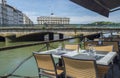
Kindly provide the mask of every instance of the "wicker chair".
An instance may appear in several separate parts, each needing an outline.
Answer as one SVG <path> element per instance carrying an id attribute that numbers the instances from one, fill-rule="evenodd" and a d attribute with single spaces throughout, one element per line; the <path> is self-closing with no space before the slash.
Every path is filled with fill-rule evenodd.
<path id="1" fill-rule="evenodd" d="M 97 65 L 99 78 L 105 78 L 106 74 L 107 74 L 110 67 L 108 66 L 101 65 Z"/>
<path id="2" fill-rule="evenodd" d="M 109 45 L 107 46 L 96 46 L 94 47 L 96 51 L 101 51 L 108 52 L 112 52 L 113 50 L 113 45 Z M 109 66 L 105 66 L 97 65 L 98 69 L 98 73 L 100 77 L 101 78 L 103 78 L 107 72 L 109 68 Z"/>
<path id="3" fill-rule="evenodd" d="M 64 48 L 67 50 L 79 50 L 80 48 L 81 47 L 77 44 L 66 44 Z"/>
<path id="4" fill-rule="evenodd" d="M 111 52 L 114 51 L 118 53 L 119 51 L 118 42 L 114 41 L 115 42 L 111 41 L 113 42 L 109 41 L 103 41 L 103 47 L 102 45 L 100 46 L 95 46 L 97 47 L 94 46 L 97 51 Z M 99 77 L 102 78 L 104 77 L 102 76 L 106 76 L 105 75 L 109 69 L 109 66 L 105 66 L 97 65 Z M 84 45 L 85 49 L 88 49 L 87 45 L 90 44 L 97 45 L 99 43 L 96 41 L 93 41 L 89 42 L 84 42 Z M 105 45 L 106 45 L 106 46 L 105 47 Z M 107 45 L 108 45 L 108 46 L 107 47 Z"/>
<path id="5" fill-rule="evenodd" d="M 95 60 L 89 60 L 75 59 L 63 56 L 62 57 L 64 65 L 65 78 L 98 78 L 97 72 L 97 68 Z"/>
<path id="6" fill-rule="evenodd" d="M 98 51 L 111 52 L 113 51 L 113 45 L 108 45 L 106 46 L 94 46 L 95 50 Z"/>
<path id="7" fill-rule="evenodd" d="M 50 78 L 56 78 L 61 77 L 62 78 L 61 75 L 63 72 L 63 70 L 59 69 L 58 70 L 54 62 L 53 58 L 51 54 L 43 54 L 33 53 L 34 56 L 38 67 L 38 71 L 39 77 L 40 78 L 43 76 L 46 76 Z"/>
<path id="8" fill-rule="evenodd" d="M 119 52 L 119 45 L 118 41 L 103 41 L 103 45 L 113 45 L 113 51 L 117 52 L 118 54 Z M 88 46 L 87 48 L 88 44 L 97 45 L 98 45 L 98 41 L 90 41 L 88 42 L 84 42 L 84 45 L 85 49 L 88 49 Z"/>
<path id="9" fill-rule="evenodd" d="M 84 42 L 84 48 L 87 49 L 88 49 L 88 44 L 97 45 L 99 43 L 96 41 L 86 41 L 88 42 Z"/>
<path id="10" fill-rule="evenodd" d="M 117 41 L 103 41 L 103 45 L 113 45 L 114 47 L 113 46 L 113 51 L 117 52 L 118 54 L 119 52 L 119 42 Z"/>

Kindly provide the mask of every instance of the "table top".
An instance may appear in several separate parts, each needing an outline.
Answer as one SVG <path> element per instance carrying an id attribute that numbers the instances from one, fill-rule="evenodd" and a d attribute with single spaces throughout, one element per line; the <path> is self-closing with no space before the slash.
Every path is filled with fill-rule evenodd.
<path id="1" fill-rule="evenodd" d="M 73 51 L 67 50 L 53 49 L 52 50 L 42 51 L 44 52 L 39 52 L 41 55 L 41 53 L 44 54 L 42 53 L 48 54 L 52 54 L 53 56 L 53 57 L 57 58 L 61 58 L 61 56 L 65 56 L 77 59 L 88 59 L 86 60 L 91 59 L 89 60 L 93 59 L 96 60 L 96 63 L 102 65 L 109 65 L 110 63 L 110 61 L 111 63 L 117 54 L 116 52 L 110 52 L 96 51 L 96 54 L 93 56 L 92 56 L 88 54 L 88 50 L 81 50 L 78 52 L 77 50 Z"/>

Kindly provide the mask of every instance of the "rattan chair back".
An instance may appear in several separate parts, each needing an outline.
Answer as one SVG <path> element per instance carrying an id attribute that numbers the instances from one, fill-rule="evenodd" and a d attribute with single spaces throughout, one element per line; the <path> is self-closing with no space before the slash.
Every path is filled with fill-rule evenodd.
<path id="1" fill-rule="evenodd" d="M 66 44 L 65 47 L 65 49 L 70 50 L 77 50 L 81 47 L 77 44 Z"/>
<path id="2" fill-rule="evenodd" d="M 50 76 L 51 77 L 50 75 L 54 75 L 54 76 L 52 76 L 52 77 L 56 77 L 57 78 L 57 71 L 56 70 L 55 64 L 52 55 L 51 54 L 38 54 L 38 53 L 33 53 L 34 56 L 38 67 L 39 75 L 44 75 L 43 72 L 47 72 L 48 75 L 47 76 Z M 46 76 L 46 75 L 45 76 Z"/>
<path id="3" fill-rule="evenodd" d="M 82 60 L 78 59 L 80 60 L 71 58 L 67 57 L 64 57 L 63 55 L 62 59 L 63 59 L 65 69 L 64 70 L 65 74 L 65 78 L 69 77 L 72 78 L 98 78 L 97 75 L 96 64 L 95 60 Z"/>
<path id="4" fill-rule="evenodd" d="M 94 46 L 94 49 L 97 51 L 101 51 L 108 52 L 112 52 L 113 50 L 113 45 L 108 45 L 106 46 Z"/>
<path id="5" fill-rule="evenodd" d="M 103 45 L 113 45 L 113 51 L 118 53 L 119 51 L 119 45 L 118 41 L 103 41 Z"/>
<path id="6" fill-rule="evenodd" d="M 88 42 L 84 42 L 84 47 L 85 49 L 89 49 L 88 46 L 89 44 L 93 45 L 97 45 L 98 43 L 98 41 L 86 41 Z"/>
<path id="7" fill-rule="evenodd" d="M 42 69 L 54 71 L 55 70 L 54 67 L 53 59 L 52 59 L 50 54 L 36 54 L 33 56 L 35 56 L 38 66 L 38 67 Z"/>

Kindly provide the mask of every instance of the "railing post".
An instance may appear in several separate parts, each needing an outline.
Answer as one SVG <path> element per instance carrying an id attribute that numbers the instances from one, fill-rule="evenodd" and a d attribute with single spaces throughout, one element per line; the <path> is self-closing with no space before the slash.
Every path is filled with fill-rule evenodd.
<path id="1" fill-rule="evenodd" d="M 78 34 L 80 35 L 75 35 L 75 37 L 77 37 L 75 42 L 79 44 L 80 43 L 82 39 L 82 35 Z"/>
<path id="2" fill-rule="evenodd" d="M 59 39 L 63 39 L 64 37 L 64 35 L 63 34 L 59 34 Z"/>
<path id="3" fill-rule="evenodd" d="M 49 40 L 54 40 L 54 33 L 49 33 L 48 36 L 49 34 L 48 38 L 49 36 Z"/>
<path id="4" fill-rule="evenodd" d="M 49 50 L 50 43 L 49 45 L 48 41 L 46 44 L 47 50 Z"/>

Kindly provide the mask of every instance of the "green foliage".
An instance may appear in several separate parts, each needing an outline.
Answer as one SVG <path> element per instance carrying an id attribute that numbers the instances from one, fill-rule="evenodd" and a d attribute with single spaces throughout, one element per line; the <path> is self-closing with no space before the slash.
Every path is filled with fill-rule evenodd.
<path id="1" fill-rule="evenodd" d="M 92 25 L 120 25 L 120 23 L 109 22 L 103 21 L 97 21 L 99 22 L 94 22 L 90 24 Z"/>
<path id="2" fill-rule="evenodd" d="M 43 26 L 42 28 L 43 30 L 47 28 Z"/>

